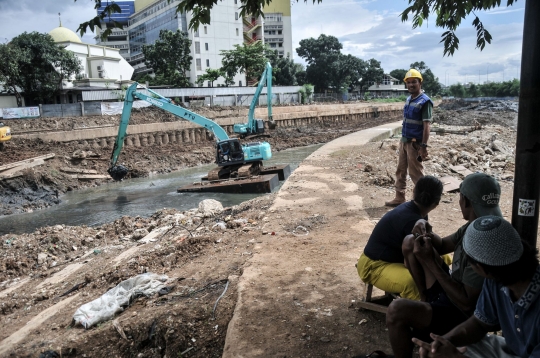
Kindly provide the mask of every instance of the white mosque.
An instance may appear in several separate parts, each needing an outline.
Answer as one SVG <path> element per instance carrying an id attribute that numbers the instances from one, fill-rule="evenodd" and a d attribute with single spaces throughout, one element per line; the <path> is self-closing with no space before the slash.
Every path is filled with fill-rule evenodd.
<path id="1" fill-rule="evenodd" d="M 121 56 L 118 49 L 91 44 L 86 44 L 82 42 L 75 32 L 62 26 L 60 21 L 60 26 L 50 31 L 49 33 L 57 44 L 74 53 L 80 60 L 82 67 L 82 71 L 73 78 L 71 82 L 66 81 L 62 85 L 61 97 L 56 99 L 58 103 L 73 103 L 81 100 L 81 91 L 110 89 L 112 90 L 119 89 L 130 83 L 134 70 L 132 66 Z"/>

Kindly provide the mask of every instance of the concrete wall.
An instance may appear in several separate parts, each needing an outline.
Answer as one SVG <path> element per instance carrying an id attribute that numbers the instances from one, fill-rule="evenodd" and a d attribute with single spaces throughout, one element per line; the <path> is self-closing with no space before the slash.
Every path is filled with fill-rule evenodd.
<path id="1" fill-rule="evenodd" d="M 340 126 L 341 123 L 347 123 L 372 118 L 375 126 L 378 117 L 382 116 L 399 120 L 402 116 L 402 103 L 393 103 L 376 106 L 366 104 L 344 105 L 346 104 L 325 106 L 321 105 L 302 106 L 276 107 L 273 116 L 277 126 L 282 128 L 293 127 L 303 127 L 315 125 L 322 125 L 330 127 Z M 125 146 L 143 146 L 164 145 L 170 143 L 201 143 L 213 140 L 213 135 L 202 127 L 186 121 L 160 123 L 158 129 L 155 123 L 129 126 L 127 131 L 128 135 L 125 140 Z M 45 141 L 76 142 L 80 145 L 96 148 L 112 147 L 118 132 L 118 127 L 105 127 L 99 128 L 61 132 L 46 132 L 12 136 L 16 138 L 33 139 L 39 138 Z M 233 124 L 246 122 L 246 116 L 241 117 L 232 117 L 216 120 L 229 134 L 233 135 Z M 256 118 L 267 119 L 266 113 L 262 107 L 256 110 Z"/>

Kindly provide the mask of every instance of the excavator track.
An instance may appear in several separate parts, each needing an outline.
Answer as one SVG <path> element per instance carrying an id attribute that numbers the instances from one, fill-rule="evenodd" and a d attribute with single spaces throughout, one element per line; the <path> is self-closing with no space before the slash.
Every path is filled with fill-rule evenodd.
<path id="1" fill-rule="evenodd" d="M 208 180 L 213 181 L 218 180 L 220 179 L 219 174 L 222 168 L 218 167 L 215 168 L 208 172 Z"/>
<path id="2" fill-rule="evenodd" d="M 239 168 L 238 169 L 238 177 L 241 178 L 250 177 L 258 175 L 260 171 L 261 163 L 259 162 L 255 162 L 253 163 L 249 163 L 244 165 Z"/>

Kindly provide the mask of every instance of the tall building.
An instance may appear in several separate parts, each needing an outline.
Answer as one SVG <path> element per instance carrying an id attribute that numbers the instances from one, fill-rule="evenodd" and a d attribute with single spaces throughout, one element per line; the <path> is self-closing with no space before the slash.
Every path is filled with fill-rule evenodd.
<path id="1" fill-rule="evenodd" d="M 129 50 L 128 31 L 127 29 L 129 18 L 135 11 L 135 2 L 133 0 L 129 1 L 114 1 L 121 9 L 121 13 L 114 13 L 106 17 L 102 25 L 103 29 L 97 28 L 96 31 L 96 40 L 98 45 L 119 49 L 119 52 L 124 58 L 129 59 L 130 55 Z M 101 39 L 101 36 L 104 30 L 109 28 L 112 29 L 112 33 L 105 39 Z M 102 6 L 97 9 L 97 14 L 101 13 L 107 4 L 106 2 L 102 2 Z M 115 28 L 114 26 L 114 22 L 121 24 L 124 29 Z"/>
<path id="2" fill-rule="evenodd" d="M 279 57 L 285 57 L 289 56 L 292 60 L 293 55 L 292 42 L 291 4 L 290 0 L 272 0 L 271 4 L 265 5 L 263 9 L 265 16 L 263 20 L 264 42 L 266 44 L 272 49 L 277 50 Z"/>
<path id="3" fill-rule="evenodd" d="M 160 30 L 169 30 L 173 31 L 180 30 L 186 32 L 191 43 L 191 55 L 193 59 L 190 70 L 188 74 L 190 82 L 194 84 L 199 76 L 203 75 L 208 68 L 216 69 L 222 67 L 220 50 L 232 50 L 234 45 L 239 45 L 243 43 L 242 30 L 242 20 L 239 16 L 238 0 L 224 0 L 217 3 L 211 11 L 211 25 L 200 25 L 198 31 L 188 30 L 188 24 L 192 17 L 190 13 L 175 13 L 179 0 L 150 0 L 135 0 L 135 13 L 129 18 L 128 29 L 130 54 L 129 61 L 135 70 L 135 74 L 142 74 L 152 72 L 146 67 L 142 50 L 142 45 L 150 45 L 159 39 Z M 235 86 L 245 84 L 245 76 L 238 74 L 234 77 Z M 219 78 L 214 85 L 224 84 L 224 78 Z"/>

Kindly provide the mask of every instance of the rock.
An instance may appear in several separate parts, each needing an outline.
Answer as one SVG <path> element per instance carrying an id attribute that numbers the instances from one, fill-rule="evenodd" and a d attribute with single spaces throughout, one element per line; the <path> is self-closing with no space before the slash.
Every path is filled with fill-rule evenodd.
<path id="1" fill-rule="evenodd" d="M 483 149 L 479 147 L 478 146 L 475 150 L 476 152 L 479 156 L 483 156 L 485 153 L 484 149 Z"/>
<path id="2" fill-rule="evenodd" d="M 493 149 L 493 151 L 498 151 L 503 153 L 507 153 L 508 152 L 508 148 L 506 146 L 502 141 L 498 140 L 494 140 L 491 144 L 491 149 Z"/>
<path id="3" fill-rule="evenodd" d="M 218 201 L 213 199 L 205 199 L 199 203 L 198 211 L 205 217 L 209 217 L 214 216 L 223 212 L 223 208 L 222 204 Z"/>
<path id="4" fill-rule="evenodd" d="M 132 239 L 136 241 L 137 241 L 143 238 L 147 235 L 149 234 L 148 230 L 144 228 L 140 229 L 136 229 L 132 235 Z"/>
<path id="5" fill-rule="evenodd" d="M 87 155 L 85 151 L 81 150 L 77 150 L 73 152 L 72 156 L 73 158 L 82 159 L 86 158 Z"/>
<path id="6" fill-rule="evenodd" d="M 486 147 L 485 149 L 484 147 L 484 152 L 489 155 L 493 155 L 494 153 L 492 149 L 488 147 Z"/>
<path id="7" fill-rule="evenodd" d="M 47 258 L 47 254 L 43 253 L 39 253 L 37 258 L 38 264 L 39 265 L 41 265 L 45 263 Z"/>

